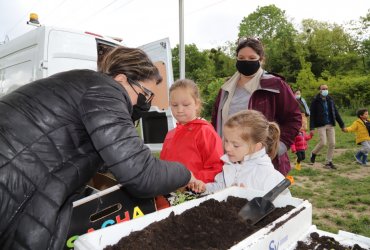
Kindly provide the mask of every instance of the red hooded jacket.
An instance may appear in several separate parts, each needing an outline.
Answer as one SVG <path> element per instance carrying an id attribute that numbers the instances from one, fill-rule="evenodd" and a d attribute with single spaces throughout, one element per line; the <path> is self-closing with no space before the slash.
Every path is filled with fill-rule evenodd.
<path id="1" fill-rule="evenodd" d="M 298 135 L 295 137 L 295 141 L 294 142 L 291 146 L 291 150 L 294 154 L 295 153 L 298 151 L 304 151 L 308 148 L 307 141 L 308 141 L 313 137 L 313 133 L 308 134 L 304 131 L 300 131 Z"/>
<path id="2" fill-rule="evenodd" d="M 222 171 L 223 162 L 219 159 L 223 154 L 222 140 L 209 122 L 201 119 L 196 119 L 184 125 L 178 124 L 176 128 L 168 132 L 166 136 L 160 156 L 160 159 L 170 161 L 175 161 L 184 164 L 194 175 L 198 179 L 206 183 L 215 181 L 214 180 L 215 175 Z"/>

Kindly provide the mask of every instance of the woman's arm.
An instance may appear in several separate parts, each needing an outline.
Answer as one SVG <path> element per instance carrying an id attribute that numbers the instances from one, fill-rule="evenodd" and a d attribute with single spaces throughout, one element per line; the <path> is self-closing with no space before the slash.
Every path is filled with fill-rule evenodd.
<path id="1" fill-rule="evenodd" d="M 81 118 L 96 150 L 119 182 L 133 195 L 139 197 L 152 197 L 161 194 L 165 194 L 175 190 L 180 187 L 185 186 L 189 181 L 191 176 L 189 171 L 185 167 L 178 163 L 173 163 L 159 160 L 152 155 L 148 147 L 144 145 L 142 140 L 137 133 L 132 121 L 129 106 L 131 103 L 125 91 L 119 86 L 113 86 L 109 84 L 99 86 L 95 86 L 91 88 L 85 93 L 79 106 Z"/>

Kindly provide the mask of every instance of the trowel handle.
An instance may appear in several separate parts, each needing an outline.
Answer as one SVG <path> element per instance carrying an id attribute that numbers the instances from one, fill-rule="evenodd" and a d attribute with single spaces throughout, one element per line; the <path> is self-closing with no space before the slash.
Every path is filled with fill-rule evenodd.
<path id="1" fill-rule="evenodd" d="M 283 180 L 271 190 L 262 198 L 264 198 L 272 202 L 273 201 L 274 201 L 277 196 L 282 193 L 285 189 L 291 185 L 291 180 L 290 180 L 287 178 L 286 178 Z"/>

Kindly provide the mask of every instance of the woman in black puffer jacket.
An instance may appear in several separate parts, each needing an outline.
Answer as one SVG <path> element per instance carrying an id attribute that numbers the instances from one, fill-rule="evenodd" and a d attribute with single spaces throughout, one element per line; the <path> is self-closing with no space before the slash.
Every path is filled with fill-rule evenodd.
<path id="1" fill-rule="evenodd" d="M 100 66 L 100 72 L 85 70 L 74 70 L 57 74 L 25 85 L 0 99 L 0 249 L 61 249 L 66 239 L 73 202 L 81 189 L 104 163 L 128 192 L 137 197 L 150 197 L 171 192 L 187 184 L 191 178 L 190 172 L 179 163 L 167 162 L 155 158 L 139 137 L 133 124 L 132 115 L 137 119 L 140 111 L 148 108 L 153 97 L 149 89 L 160 82 L 161 78 L 157 69 L 143 51 L 137 49 L 118 47 L 107 55 Z"/>

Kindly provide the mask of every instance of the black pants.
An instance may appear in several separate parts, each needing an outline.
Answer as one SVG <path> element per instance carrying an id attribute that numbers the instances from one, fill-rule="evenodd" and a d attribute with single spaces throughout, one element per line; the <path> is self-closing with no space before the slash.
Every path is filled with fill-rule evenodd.
<path id="1" fill-rule="evenodd" d="M 305 151 L 298 151 L 296 152 L 297 158 L 297 162 L 299 163 L 305 159 Z"/>

